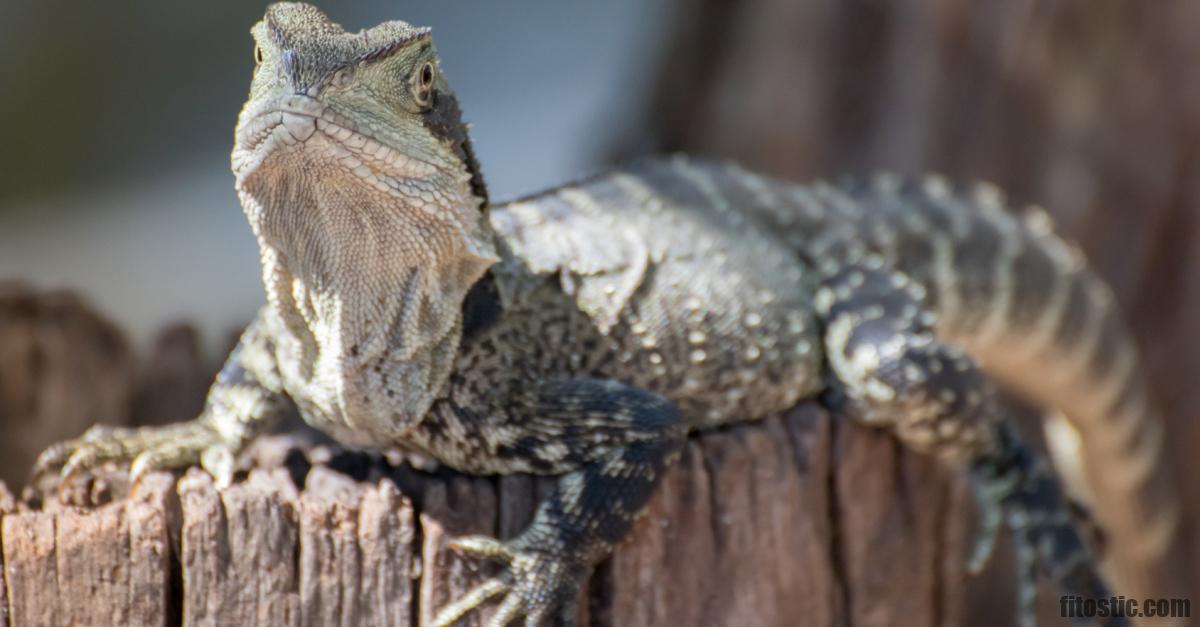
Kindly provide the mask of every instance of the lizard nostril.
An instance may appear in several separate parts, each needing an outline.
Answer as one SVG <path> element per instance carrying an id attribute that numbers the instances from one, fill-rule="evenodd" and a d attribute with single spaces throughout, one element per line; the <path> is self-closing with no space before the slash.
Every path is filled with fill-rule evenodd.
<path id="1" fill-rule="evenodd" d="M 312 136 L 316 129 L 315 119 L 311 117 L 285 111 L 282 115 L 281 122 L 283 126 L 289 133 L 294 138 L 298 141 L 305 141 Z"/>

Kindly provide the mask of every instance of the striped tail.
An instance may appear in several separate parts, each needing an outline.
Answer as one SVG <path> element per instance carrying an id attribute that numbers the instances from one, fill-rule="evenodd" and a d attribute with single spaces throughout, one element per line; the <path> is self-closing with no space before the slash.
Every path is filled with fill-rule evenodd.
<path id="1" fill-rule="evenodd" d="M 1179 497 L 1165 460 L 1163 423 L 1152 407 L 1137 348 L 1120 315 L 1110 288 L 1087 268 L 1081 253 L 1053 234 L 1048 216 L 1034 208 L 1019 216 L 1005 209 L 1000 192 L 985 184 L 960 192 L 928 184 L 908 188 L 907 197 L 927 216 L 937 212 L 949 228 L 931 272 L 942 316 L 937 333 L 965 348 L 989 374 L 1028 400 L 1062 412 L 1079 437 L 1079 459 L 1061 459 L 1068 451 L 1051 447 L 1060 465 L 1081 467 L 1090 508 L 1108 537 L 1106 562 L 1118 591 L 1136 597 L 1181 596 L 1191 591 L 1188 554 L 1181 549 Z"/>
<path id="2" fill-rule="evenodd" d="M 1062 411 L 1078 435 L 1081 453 L 1076 461 L 1092 499 L 1088 505 L 1108 538 L 1106 562 L 1118 591 L 1130 597 L 1181 596 L 1191 591 L 1189 555 L 1181 544 L 1179 498 L 1165 461 L 1163 424 L 1152 408 L 1135 345 L 1120 316 L 1109 287 L 1087 268 L 1081 252 L 1054 235 L 1047 214 L 1037 209 L 1018 215 L 1006 209 L 1001 192 L 986 184 L 961 189 L 936 176 L 916 180 L 886 175 L 838 186 L 789 184 L 757 176 L 732 164 L 698 164 L 731 203 L 778 236 L 810 264 L 875 264 L 899 270 L 926 288 L 928 303 L 938 314 L 935 330 L 941 340 L 961 346 L 992 377 L 1037 405 Z"/>
<path id="3" fill-rule="evenodd" d="M 1108 559 L 1118 591 L 1131 596 L 1180 596 L 1190 592 L 1188 559 L 1178 545 L 1180 518 L 1178 495 L 1164 457 L 1164 434 L 1161 420 L 1153 410 L 1136 345 L 1124 324 L 1109 287 L 1083 265 L 1082 256 L 1052 234 L 1043 213 L 1034 212 L 1022 223 L 1006 212 L 999 216 L 999 199 L 985 191 L 973 195 L 986 219 L 996 224 L 1008 220 L 1015 228 L 1001 230 L 1009 256 L 998 262 L 1010 266 L 1009 281 L 996 286 L 1009 295 L 995 297 L 983 305 L 990 310 L 977 328 L 952 328 L 947 331 L 983 363 L 984 369 L 1020 394 L 1045 407 L 1060 410 L 1078 433 L 1079 459 L 1063 460 L 1071 451 L 1051 446 L 1061 466 L 1073 463 L 1081 468 L 1093 512 L 1110 539 Z M 1040 270 L 1041 275 L 1030 281 L 1023 269 Z M 997 322 L 999 309 L 1007 320 Z"/>

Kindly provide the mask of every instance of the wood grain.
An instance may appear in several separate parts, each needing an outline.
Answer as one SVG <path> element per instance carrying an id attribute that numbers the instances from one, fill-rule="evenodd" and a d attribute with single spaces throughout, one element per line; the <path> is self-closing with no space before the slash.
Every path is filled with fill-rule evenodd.
<path id="1" fill-rule="evenodd" d="M 461 533 L 497 533 L 508 538 L 521 530 L 554 482 L 536 477 L 473 478 L 442 471 L 428 473 L 387 463 L 383 457 L 310 444 L 305 436 L 271 436 L 246 456 L 244 471 L 232 486 L 220 490 L 206 473 L 193 469 L 179 477 L 157 472 L 132 489 L 116 468 L 103 469 L 93 478 L 22 505 L 0 490 L 0 542 L 5 576 L 0 586 L 7 625 L 228 625 L 428 625 L 437 608 L 495 571 L 492 566 L 460 558 L 446 549 L 447 540 Z M 694 438 L 625 544 L 596 572 L 581 604 L 582 625 L 795 625 L 800 618 L 813 625 L 946 625 L 958 622 L 945 600 L 962 594 L 961 564 L 968 507 L 950 471 L 902 452 L 888 437 L 835 420 L 812 404 L 781 417 Z"/>

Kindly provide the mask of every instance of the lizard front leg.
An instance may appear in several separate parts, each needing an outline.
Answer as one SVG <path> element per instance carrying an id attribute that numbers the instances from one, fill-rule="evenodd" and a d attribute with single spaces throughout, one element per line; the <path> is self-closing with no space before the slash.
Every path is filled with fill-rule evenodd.
<path id="1" fill-rule="evenodd" d="M 534 454 L 539 446 L 560 447 L 570 470 L 561 476 L 553 493 L 538 508 L 533 521 L 521 534 L 505 543 L 486 536 L 467 536 L 452 543 L 453 548 L 503 563 L 502 572 L 443 609 L 433 624 L 445 627 L 492 599 L 504 596 L 489 625 L 501 626 L 523 617 L 525 625 L 538 625 L 555 616 L 560 624 L 570 624 L 580 588 L 595 567 L 625 537 L 653 493 L 666 467 L 678 456 L 687 433 L 675 405 L 654 393 L 613 381 L 586 379 L 566 379 L 539 384 L 527 394 L 518 394 L 510 411 L 522 425 L 512 449 Z"/>
<path id="2" fill-rule="evenodd" d="M 274 351 L 260 315 L 246 330 L 212 385 L 202 414 L 194 420 L 170 425 L 139 428 L 125 428 L 96 425 L 81 437 L 52 445 L 39 456 L 33 472 L 35 482 L 58 469 L 65 479 L 110 461 L 131 461 L 130 473 L 133 480 L 151 470 L 182 468 L 199 463 L 223 485 L 232 479 L 235 456 L 253 437 L 265 431 L 284 407 L 286 398 L 283 394 L 273 355 Z"/>

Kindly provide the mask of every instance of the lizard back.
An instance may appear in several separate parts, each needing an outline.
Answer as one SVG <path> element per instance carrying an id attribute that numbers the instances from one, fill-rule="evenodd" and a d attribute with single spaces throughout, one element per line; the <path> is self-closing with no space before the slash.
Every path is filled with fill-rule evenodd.
<path id="1" fill-rule="evenodd" d="M 897 270 L 921 288 L 936 318 L 936 335 L 963 348 L 997 381 L 1040 406 L 1062 411 L 1079 434 L 1091 505 L 1127 560 L 1150 567 L 1168 555 L 1178 527 L 1178 511 L 1161 456 L 1163 433 L 1138 367 L 1138 353 L 1107 285 L 1088 268 L 1079 250 L 1054 235 L 1044 211 L 1031 210 L 1020 216 L 1005 208 L 1001 194 L 988 184 L 956 188 L 937 176 L 920 180 L 885 177 L 839 185 L 802 185 L 761 177 L 736 166 L 678 158 L 643 161 L 621 171 L 493 208 L 492 225 L 537 274 L 559 274 L 564 288 L 603 331 L 620 324 L 619 311 L 653 310 L 648 319 L 708 309 L 694 299 L 696 288 L 732 300 L 736 319 L 719 322 L 735 328 L 727 339 L 740 351 L 748 351 L 746 321 L 758 321 L 756 297 L 794 307 L 799 328 L 812 325 L 809 300 L 817 269 L 855 264 Z M 697 424 L 713 425 L 780 409 L 778 394 L 759 405 L 751 394 L 739 404 L 703 405 L 709 416 Z M 681 401 L 687 411 L 696 391 L 679 383 L 664 387 L 651 376 L 642 383 Z M 1160 581 L 1126 581 L 1126 590 L 1166 590 L 1175 583 Z M 694 286 L 675 302 L 671 288 L 690 281 L 714 281 L 725 285 Z M 754 371 L 732 363 L 723 371 L 750 377 Z M 678 359 L 686 360 L 693 347 L 680 338 Z M 804 382 L 805 396 L 816 389 Z M 625 324 L 625 334 L 641 330 Z"/>

